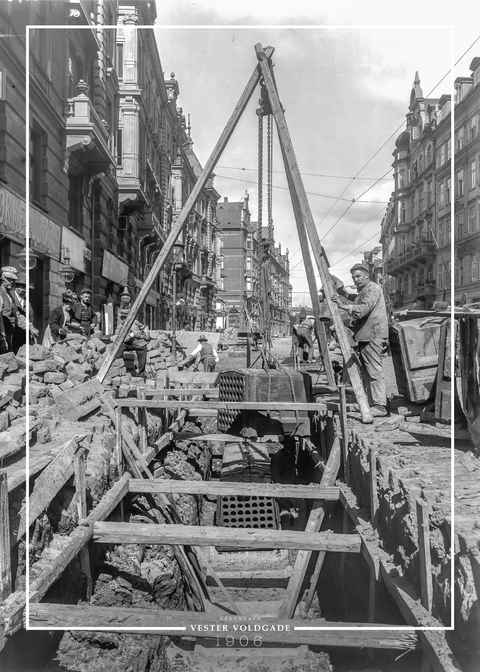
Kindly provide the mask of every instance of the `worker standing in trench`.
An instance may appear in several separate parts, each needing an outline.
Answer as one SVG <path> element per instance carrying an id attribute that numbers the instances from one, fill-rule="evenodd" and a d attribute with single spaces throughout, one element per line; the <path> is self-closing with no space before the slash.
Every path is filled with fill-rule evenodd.
<path id="1" fill-rule="evenodd" d="M 388 339 L 388 322 L 384 298 L 380 286 L 371 280 L 369 267 L 365 261 L 354 265 L 351 269 L 352 278 L 359 294 L 350 293 L 344 289 L 344 295 L 349 299 L 353 299 L 353 303 L 343 304 L 336 293 L 332 297 L 332 301 L 336 303 L 340 310 L 347 311 L 352 320 L 352 330 L 361 366 L 362 379 L 371 408 L 371 412 L 374 417 L 382 417 L 387 415 L 387 393 L 382 361 L 382 355 Z"/>

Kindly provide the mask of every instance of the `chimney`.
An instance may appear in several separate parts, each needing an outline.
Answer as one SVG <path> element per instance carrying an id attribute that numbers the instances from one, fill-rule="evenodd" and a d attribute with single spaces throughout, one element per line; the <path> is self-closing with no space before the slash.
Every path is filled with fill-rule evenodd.
<path id="1" fill-rule="evenodd" d="M 228 197 L 225 196 L 224 199 L 224 203 L 228 203 Z"/>

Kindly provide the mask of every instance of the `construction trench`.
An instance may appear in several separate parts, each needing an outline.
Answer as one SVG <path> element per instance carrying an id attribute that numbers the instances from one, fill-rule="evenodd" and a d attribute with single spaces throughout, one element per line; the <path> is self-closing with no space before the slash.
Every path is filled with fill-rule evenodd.
<path id="1" fill-rule="evenodd" d="M 113 343 L 72 334 L 49 350 L 38 345 L 14 354 L 0 355 L 1 396 L 0 545 L 0 662 L 5 670 L 119 670 L 180 672 L 192 670 L 289 670 L 473 672 L 479 669 L 480 528 L 474 514 L 479 504 L 478 377 L 479 330 L 476 316 L 462 339 L 462 316 L 453 320 L 460 355 L 454 365 L 464 426 L 455 426 L 455 522 L 452 526 L 451 376 L 448 315 L 420 317 L 437 335 L 428 339 L 429 348 L 392 350 L 398 387 L 386 418 L 373 418 L 342 319 L 332 299 L 336 291 L 308 204 L 269 62 L 274 49 L 256 44 L 258 64 L 215 149 L 206 164 Z M 181 372 L 169 333 L 150 332 L 146 378 L 135 377 L 135 363 L 122 348 L 126 335 L 260 79 L 276 123 L 309 284 L 323 366 L 292 366 L 289 338 L 271 348 L 262 345 L 263 366 L 246 368 L 245 347 L 236 359 L 234 348 L 223 353 L 218 373 Z M 310 243 L 338 342 L 338 353 L 349 386 L 335 381 L 309 250 Z M 433 390 L 432 368 L 437 391 L 431 409 L 407 399 L 424 387 Z M 391 357 L 384 357 L 390 391 L 395 388 Z M 408 386 L 399 373 L 409 360 Z M 25 380 L 30 379 L 28 408 Z"/>
<path id="2" fill-rule="evenodd" d="M 475 555 L 479 534 L 472 511 L 479 502 L 475 473 L 480 463 L 464 430 L 456 444 L 455 631 L 407 630 L 401 626 L 446 627 L 450 626 L 450 431 L 419 420 L 421 409 L 395 394 L 389 417 L 365 426 L 351 407 L 349 388 L 330 389 L 316 365 L 294 372 L 247 370 L 228 351 L 222 356 L 221 373 L 207 374 L 160 369 L 159 377 L 140 381 L 127 372 L 128 360 L 116 361 L 117 372 L 100 386 L 93 377 L 105 356 L 105 343 L 74 338 L 48 351 L 36 345 L 31 351 L 31 393 L 36 401 L 30 408 L 30 512 L 27 526 L 21 440 L 17 440 L 17 452 L 3 462 L 9 492 L 12 590 L 2 604 L 2 670 L 209 670 L 238 668 L 248 670 L 478 670 L 478 602 L 475 589 Z M 305 389 L 312 389 L 307 411 L 231 412 L 234 402 L 220 400 L 243 381 L 243 394 L 254 378 L 260 407 L 265 390 L 284 399 L 291 393 L 288 377 L 306 379 Z M 44 627 L 45 631 L 23 631 L 25 591 L 25 529 L 30 527 L 30 627 Z M 168 335 L 157 333 L 150 342 L 149 365 L 171 357 Z M 310 434 L 308 450 L 291 436 L 282 437 L 278 417 L 289 432 L 300 424 Z M 303 531 L 309 512 L 323 518 L 320 533 Z M 114 630 L 160 627 L 166 636 Z M 392 626 L 397 630 L 338 630 L 352 624 L 359 627 Z M 291 485 L 291 466 L 297 442 L 296 484 Z M 94 398 L 84 392 L 92 384 L 98 390 Z M 239 434 L 222 433 L 228 422 Z M 300 571 L 313 548 L 303 579 Z M 303 625 L 322 630 L 292 630 Z M 179 635 L 174 628 L 180 624 L 187 630 Z M 55 630 L 85 627 L 97 630 Z"/>

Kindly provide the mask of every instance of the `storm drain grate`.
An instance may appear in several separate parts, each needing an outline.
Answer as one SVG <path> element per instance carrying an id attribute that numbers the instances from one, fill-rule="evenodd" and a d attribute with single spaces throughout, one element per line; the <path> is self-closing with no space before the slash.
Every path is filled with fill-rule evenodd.
<path id="1" fill-rule="evenodd" d="M 217 516 L 219 526 L 239 528 L 262 529 L 278 529 L 278 519 L 277 506 L 273 498 L 257 496 L 238 496 L 232 495 L 224 497 L 218 497 L 217 502 Z M 238 547 L 233 548 L 221 546 L 216 549 L 220 551 L 241 551 L 247 549 Z M 258 550 L 267 550 L 267 548 Z"/>

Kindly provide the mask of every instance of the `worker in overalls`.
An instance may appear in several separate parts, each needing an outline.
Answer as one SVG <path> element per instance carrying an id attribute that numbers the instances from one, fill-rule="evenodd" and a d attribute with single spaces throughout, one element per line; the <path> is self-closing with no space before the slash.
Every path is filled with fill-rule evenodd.
<path id="1" fill-rule="evenodd" d="M 201 334 L 198 339 L 199 343 L 186 359 L 179 363 L 179 365 L 185 366 L 193 360 L 195 360 L 195 368 L 197 371 L 201 364 L 204 372 L 212 372 L 215 370 L 215 366 L 219 359 L 218 353 L 211 343 L 209 342 L 204 334 Z"/>
<path id="2" fill-rule="evenodd" d="M 382 357 L 388 337 L 388 323 L 384 297 L 381 287 L 370 279 L 370 268 L 365 261 L 354 265 L 351 270 L 352 278 L 359 294 L 344 292 L 348 299 L 353 299 L 353 303 L 343 304 L 336 293 L 331 299 L 337 304 L 339 309 L 347 312 L 352 319 L 352 330 L 361 366 L 362 381 L 371 407 L 371 412 L 374 417 L 387 416 L 387 393 L 382 361 Z"/>

